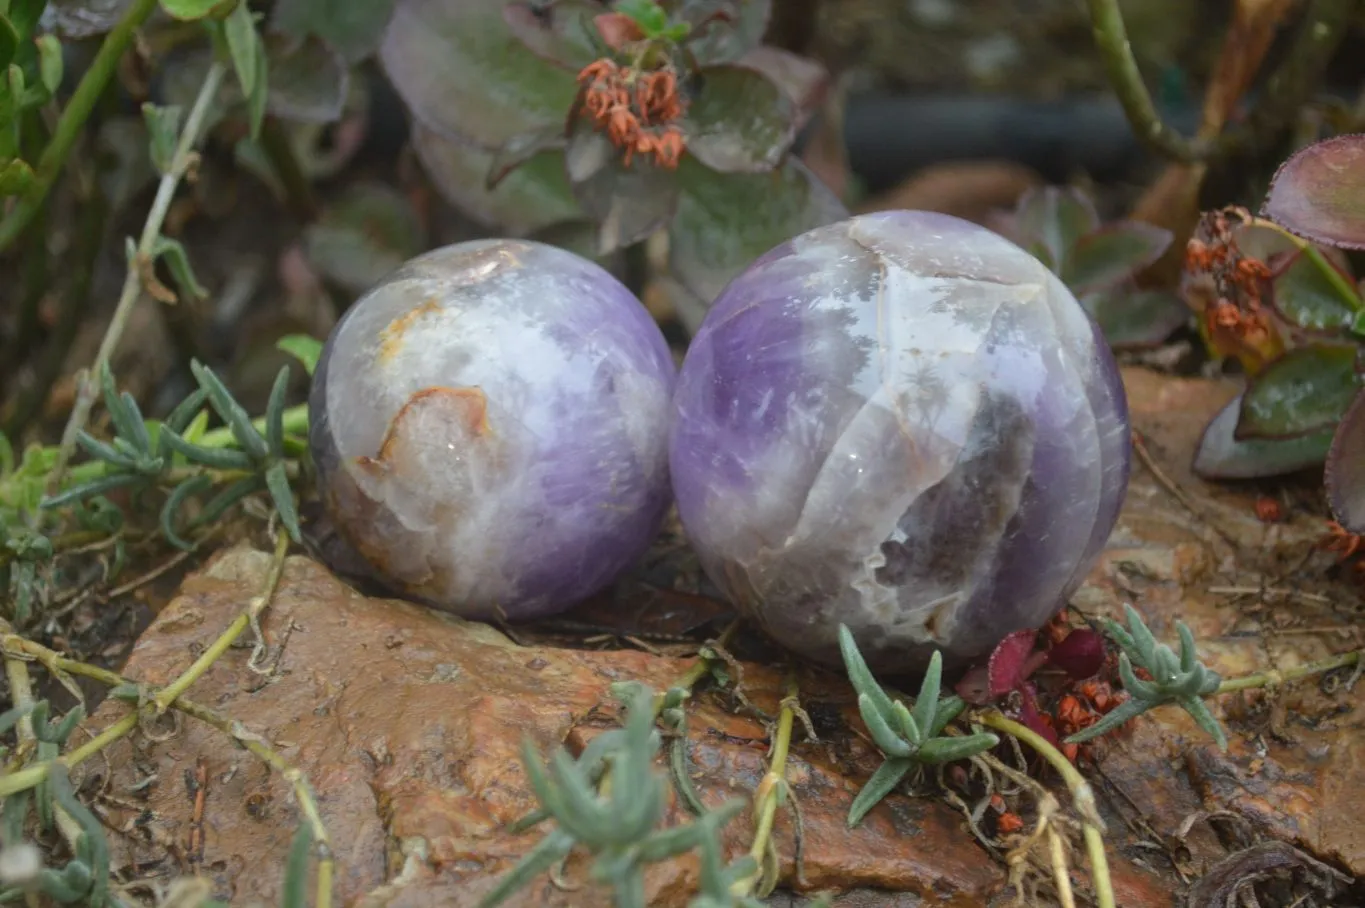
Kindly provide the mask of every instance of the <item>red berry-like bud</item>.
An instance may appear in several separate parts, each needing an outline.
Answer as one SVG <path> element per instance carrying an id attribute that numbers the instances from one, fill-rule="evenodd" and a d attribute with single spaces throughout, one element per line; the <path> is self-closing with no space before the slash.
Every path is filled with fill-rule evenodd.
<path id="1" fill-rule="evenodd" d="M 1067 673 L 1072 679 L 1079 680 L 1092 677 L 1102 668 L 1106 656 L 1104 640 L 1100 634 L 1088 628 L 1081 628 L 1072 631 L 1068 636 L 1048 651 L 1049 661 Z"/>

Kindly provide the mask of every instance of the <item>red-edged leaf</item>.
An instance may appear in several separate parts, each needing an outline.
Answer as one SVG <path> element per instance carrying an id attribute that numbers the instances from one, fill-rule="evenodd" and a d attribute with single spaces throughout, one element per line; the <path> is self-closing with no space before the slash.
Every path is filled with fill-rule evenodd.
<path id="1" fill-rule="evenodd" d="M 1361 300 L 1354 281 L 1348 272 L 1325 256 L 1296 251 L 1285 258 L 1272 282 L 1271 306 L 1288 322 L 1306 330 L 1319 333 L 1334 332 L 1349 328 L 1361 306 Z"/>
<path id="2" fill-rule="evenodd" d="M 1326 460 L 1325 485 L 1333 515 L 1343 528 L 1352 533 L 1365 533 L 1365 394 L 1359 394 L 1339 423 Z"/>
<path id="3" fill-rule="evenodd" d="M 1103 666 L 1106 656 L 1106 650 L 1103 638 L 1100 634 L 1088 628 L 1078 628 L 1071 631 L 1066 638 L 1051 647 L 1047 654 L 1049 661 L 1063 670 L 1074 680 L 1080 680 L 1094 676 Z"/>
<path id="4" fill-rule="evenodd" d="M 506 173 L 494 189 L 488 189 L 488 177 L 497 171 L 495 153 L 473 145 L 444 138 L 415 120 L 412 129 L 412 144 L 425 171 L 442 197 L 473 219 L 491 229 L 518 236 L 564 221 L 583 217 L 582 208 L 574 198 L 564 171 L 564 155 L 560 152 L 550 150 L 539 152 Z"/>
<path id="5" fill-rule="evenodd" d="M 1365 134 L 1351 134 L 1327 139 L 1301 149 L 1282 164 L 1273 179 L 1263 210 L 1265 216 L 1298 235 L 1318 243 L 1353 249 L 1365 249 Z"/>
<path id="6" fill-rule="evenodd" d="M 527 0 L 510 3 L 503 9 L 503 18 L 511 32 L 540 59 L 576 72 L 601 56 L 594 41 L 598 29 L 593 20 L 601 13 L 602 5 L 592 0 L 557 0 L 552 5 Z"/>
<path id="7" fill-rule="evenodd" d="M 772 9 L 772 0 L 694 0 L 683 5 L 682 18 L 693 26 L 693 33 L 687 43 L 688 50 L 694 55 L 699 65 L 707 65 L 734 62 L 759 45 L 766 30 Z"/>
<path id="8" fill-rule="evenodd" d="M 771 171 L 779 164 L 795 137 L 795 112 L 793 102 L 776 83 L 757 70 L 737 65 L 710 67 L 700 72 L 701 89 L 691 100 L 682 126 L 689 151 L 706 166 L 724 173 Z"/>
<path id="9" fill-rule="evenodd" d="M 836 196 L 793 156 L 788 156 L 779 168 L 770 173 L 725 174 L 709 169 L 689 155 L 684 155 L 676 177 L 682 189 L 676 217 L 670 227 L 669 265 L 675 277 L 708 306 L 729 282 L 755 259 L 779 244 L 808 230 L 847 218 L 849 213 Z"/>
<path id="10" fill-rule="evenodd" d="M 810 117 L 823 101 L 830 84 L 830 72 L 819 61 L 768 45 L 762 45 L 750 51 L 738 62 L 742 66 L 759 71 L 779 87 L 795 106 L 795 126 L 798 131 L 807 123 Z"/>
<path id="11" fill-rule="evenodd" d="M 562 122 L 578 91 L 575 72 L 540 59 L 510 29 L 502 16 L 506 0 L 398 0 L 379 49 L 380 61 L 393 86 L 415 117 L 437 133 L 495 150 L 512 137 Z"/>
<path id="12" fill-rule="evenodd" d="M 636 156 L 628 167 L 623 163 L 621 153 L 604 134 L 595 130 L 587 120 L 579 119 L 573 128 L 564 157 L 570 185 L 576 200 L 599 225 L 598 255 L 603 255 L 643 240 L 668 223 L 677 208 L 679 191 L 674 172 L 657 166 L 644 156 Z"/>
<path id="13" fill-rule="evenodd" d="M 1255 479 L 1282 475 L 1321 465 L 1333 441 L 1333 430 L 1320 431 L 1297 438 L 1237 440 L 1234 436 L 1243 398 L 1239 395 L 1219 412 L 1206 428 L 1193 463 L 1194 472 L 1204 478 L 1215 480 Z"/>
<path id="14" fill-rule="evenodd" d="M 1120 287 L 1083 295 L 1079 301 L 1100 326 L 1107 342 L 1115 349 L 1144 349 L 1160 345 L 1177 329 L 1189 322 L 1193 314 L 1175 293 L 1163 290 L 1131 290 Z"/>
<path id="15" fill-rule="evenodd" d="M 1018 688 L 1031 673 L 1029 666 L 1035 650 L 1037 630 L 1025 629 L 1008 634 L 996 647 L 989 659 L 988 691 L 993 696 L 998 697 Z"/>
<path id="16" fill-rule="evenodd" d="M 1061 278 L 1074 292 L 1082 293 L 1111 287 L 1130 279 L 1139 271 L 1156 261 L 1171 243 L 1172 234 L 1169 230 L 1142 222 L 1131 221 L 1110 224 L 1081 237 L 1064 257 Z"/>
<path id="17" fill-rule="evenodd" d="M 644 34 L 637 23 L 628 16 L 620 13 L 605 13 L 597 15 L 594 19 L 594 26 L 604 42 L 613 49 L 619 50 L 627 44 L 641 40 Z"/>
<path id="18" fill-rule="evenodd" d="M 1246 392 L 1235 432 L 1235 439 L 1298 437 L 1335 426 L 1351 403 L 1360 387 L 1356 372 L 1358 349 L 1354 344 L 1324 344 L 1293 349 L 1269 365 L 1251 380 Z"/>
<path id="19" fill-rule="evenodd" d="M 1088 196 L 1076 188 L 1049 185 L 1030 189 L 1021 196 L 1016 206 L 1013 221 L 1013 234 L 1015 241 L 1026 248 L 1055 272 L 1063 266 L 1070 250 L 1084 236 L 1096 230 L 1100 223 L 1099 216 Z"/>

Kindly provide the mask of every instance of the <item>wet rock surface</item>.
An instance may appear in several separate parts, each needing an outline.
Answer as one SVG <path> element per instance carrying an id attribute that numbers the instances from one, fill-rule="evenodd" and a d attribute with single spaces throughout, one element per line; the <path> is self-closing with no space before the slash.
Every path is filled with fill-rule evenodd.
<path id="1" fill-rule="evenodd" d="M 233 648 L 189 691 L 192 698 L 234 718 L 304 772 L 315 790 L 337 859 L 337 903 L 358 906 L 473 905 L 542 833 L 510 834 L 503 827 L 534 807 L 518 751 L 525 735 L 543 752 L 562 742 L 573 752 L 616 720 L 609 684 L 634 678 L 663 689 L 693 664 L 683 647 L 599 650 L 517 642 L 493 627 L 460 621 L 416 605 L 361 596 L 307 557 L 293 556 L 262 624 L 270 649 L 260 672 L 249 667 L 250 648 Z M 1331 579 L 1332 555 L 1313 550 L 1324 529 L 1316 478 L 1270 486 L 1211 486 L 1193 476 L 1187 467 L 1205 421 L 1236 392 L 1235 383 L 1177 379 L 1131 368 L 1124 373 L 1136 428 L 1163 481 L 1138 462 L 1120 526 L 1074 605 L 1085 616 L 1118 614 L 1123 602 L 1133 602 L 1160 638 L 1173 639 L 1175 618 L 1191 624 L 1206 662 L 1226 677 L 1299 665 L 1360 646 L 1355 587 Z M 1222 755 L 1179 709 L 1149 712 L 1082 766 L 1099 797 L 1119 905 L 1182 906 L 1191 885 L 1258 841 L 1280 840 L 1352 875 L 1365 869 L 1361 710 L 1341 673 L 1277 690 L 1229 695 L 1210 703 L 1231 734 L 1230 752 Z M 779 812 L 775 836 L 783 879 L 770 904 L 796 908 L 820 892 L 838 893 L 838 908 L 1012 905 L 1007 868 L 977 842 L 964 817 L 928 780 L 917 797 L 894 796 L 853 831 L 843 822 L 851 800 L 878 760 L 860 732 L 848 686 L 836 674 L 809 667 L 800 674 L 801 694 L 820 741 L 795 735 L 789 775 L 802 811 L 802 875 L 796 869 L 797 833 L 790 810 Z M 300 818 L 290 785 L 214 728 L 186 719 L 145 729 L 82 768 L 88 793 L 100 779 L 116 862 L 132 875 L 169 877 L 199 870 L 234 904 L 278 904 L 285 855 Z M 187 667 L 264 585 L 269 556 L 244 547 L 224 551 L 189 581 L 139 641 L 124 674 L 162 685 Z M 750 796 L 764 772 L 769 732 L 729 690 L 706 690 L 689 711 L 689 769 L 706 804 Z M 564 868 L 565 890 L 543 877 L 512 900 L 515 905 L 606 906 L 611 899 L 586 881 L 586 863 L 575 856 Z M 650 905 L 684 906 L 693 895 L 700 866 L 692 854 L 650 870 Z M 740 689 L 755 708 L 773 715 L 783 692 L 784 665 L 743 662 Z M 202 764 L 206 780 L 201 847 L 191 849 L 194 802 L 185 782 Z M 726 827 L 725 844 L 731 856 L 749 848 L 754 820 L 747 811 Z M 1273 493 L 1283 503 L 1283 521 L 1263 523 L 1253 509 L 1258 495 Z M 96 729 L 116 720 L 128 707 L 110 700 L 93 717 Z M 1084 851 L 1072 851 L 1073 880 L 1086 892 Z M 689 593 L 667 598 L 670 613 L 687 604 Z M 685 821 L 685 807 L 675 803 L 666 822 Z"/>

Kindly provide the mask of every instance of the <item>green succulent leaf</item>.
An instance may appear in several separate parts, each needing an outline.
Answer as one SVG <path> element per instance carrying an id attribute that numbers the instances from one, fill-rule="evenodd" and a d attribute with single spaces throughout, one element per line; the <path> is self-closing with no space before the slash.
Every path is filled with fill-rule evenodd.
<path id="1" fill-rule="evenodd" d="M 1365 533 L 1365 393 L 1359 393 L 1337 427 L 1326 462 L 1325 486 L 1333 515 L 1342 527 L 1352 533 Z"/>
<path id="2" fill-rule="evenodd" d="M 1098 229 L 1101 221 L 1089 197 L 1077 188 L 1048 185 L 1029 190 L 1020 198 L 1016 206 L 1013 232 L 1019 242 L 1055 273 L 1059 273 L 1065 268 L 1069 254 L 1080 239 Z"/>
<path id="3" fill-rule="evenodd" d="M 246 0 L 161 0 L 160 6 L 170 17 L 184 21 L 192 21 L 207 18 L 220 19 L 233 11 L 239 6 L 246 6 Z"/>
<path id="4" fill-rule="evenodd" d="M 542 60 L 575 72 L 605 54 L 594 23 L 595 16 L 603 13 L 603 5 L 595 0 L 559 0 L 549 5 L 526 0 L 510 3 L 504 8 L 503 15 L 506 25 L 525 47 Z"/>
<path id="5" fill-rule="evenodd" d="M 740 65 L 722 65 L 704 69 L 698 74 L 702 88 L 688 106 L 683 126 L 689 152 L 708 168 L 724 173 L 771 171 L 780 164 L 795 138 L 795 106 L 777 84 L 757 70 Z"/>
<path id="6" fill-rule="evenodd" d="M 1349 275 L 1341 273 L 1325 256 L 1297 253 L 1291 257 L 1288 265 L 1273 278 L 1273 307 L 1291 324 L 1315 332 L 1334 332 L 1351 328 L 1362 307 L 1360 295 Z"/>
<path id="7" fill-rule="evenodd" d="M 1323 463 L 1333 443 L 1334 430 L 1330 428 L 1291 438 L 1263 438 L 1237 439 L 1234 434 L 1241 412 L 1243 395 L 1238 395 L 1218 413 L 1206 428 L 1199 444 L 1193 465 L 1194 473 L 1208 479 L 1250 479 L 1277 476 L 1317 466 Z"/>
<path id="8" fill-rule="evenodd" d="M 25 161 L 15 158 L 0 166 L 0 198 L 22 194 L 32 185 L 34 178 L 34 173 L 32 169 Z"/>
<path id="9" fill-rule="evenodd" d="M 276 343 L 276 347 L 292 356 L 300 362 L 308 375 L 313 376 L 324 345 L 323 341 L 309 335 L 301 334 L 291 334 L 280 338 Z"/>
<path id="10" fill-rule="evenodd" d="M 350 65 L 371 56 L 377 48 L 393 11 L 394 0 L 367 0 L 359 3 L 352 0 L 276 0 L 273 9 L 271 23 L 273 29 L 298 40 L 314 35 L 339 52 Z"/>
<path id="11" fill-rule="evenodd" d="M 1158 346 L 1167 340 L 1173 332 L 1191 320 L 1191 311 L 1177 295 L 1165 290 L 1137 290 L 1125 286 L 1083 294 L 1079 301 L 1099 325 L 1106 340 L 1113 348 L 1120 350 L 1146 349 Z"/>
<path id="12" fill-rule="evenodd" d="M 412 133 L 412 143 L 424 169 L 444 198 L 480 224 L 515 235 L 524 235 L 584 217 L 584 209 L 575 198 L 570 184 L 562 151 L 551 149 L 538 152 L 507 171 L 492 189 L 487 182 L 499 163 L 499 152 L 481 148 L 468 142 L 449 139 L 416 121 Z M 509 136 L 504 143 L 516 140 L 517 136 Z"/>
<path id="13" fill-rule="evenodd" d="M 578 90 L 574 72 L 538 58 L 508 26 L 504 18 L 505 0 L 462 0 L 456 4 L 439 0 L 398 0 L 378 52 L 385 71 L 418 122 L 453 141 L 463 141 L 493 151 L 514 136 L 563 122 Z"/>
<path id="14" fill-rule="evenodd" d="M 571 188 L 578 203 L 599 225 L 597 254 L 602 255 L 645 239 L 668 223 L 673 216 L 679 202 L 679 188 L 673 172 L 638 156 L 626 166 L 619 151 L 605 135 L 580 118 L 575 124 L 565 154 L 565 162 Z"/>
<path id="15" fill-rule="evenodd" d="M 774 172 L 723 174 L 685 154 L 675 175 L 680 191 L 676 215 L 670 226 L 669 263 L 674 277 L 708 306 L 727 284 L 761 255 L 777 245 L 811 229 L 848 218 L 849 212 L 835 195 L 801 163 L 789 155 Z"/>
<path id="16" fill-rule="evenodd" d="M 693 0 L 683 5 L 680 18 L 690 26 L 687 48 L 700 66 L 706 66 L 737 61 L 759 46 L 767 29 L 773 8 L 772 0 Z"/>
<path id="17" fill-rule="evenodd" d="M 1244 396 L 1239 420 L 1234 434 L 1237 439 L 1298 437 L 1334 427 L 1349 407 L 1361 385 L 1356 373 L 1357 346 L 1349 344 L 1319 344 L 1292 350 L 1272 363 L 1252 380 Z"/>
<path id="18" fill-rule="evenodd" d="M 142 106 L 143 119 L 148 131 L 150 154 L 153 165 L 160 174 L 170 173 L 180 132 L 183 110 L 177 105 L 160 106 L 145 102 Z"/>
<path id="19" fill-rule="evenodd" d="M 850 808 L 846 824 L 850 829 L 858 826 L 870 811 L 894 790 L 905 776 L 915 764 L 913 760 L 906 758 L 892 758 L 884 762 L 867 781 L 856 796 Z"/>
<path id="20" fill-rule="evenodd" d="M 1338 136 L 1314 143 L 1294 153 L 1280 167 L 1274 177 L 1263 208 L 1265 216 L 1297 235 L 1323 245 L 1352 249 L 1365 249 L 1365 135 L 1354 134 Z"/>
<path id="21" fill-rule="evenodd" d="M 1130 280 L 1140 271 L 1159 259 L 1172 242 L 1172 232 L 1154 225 L 1138 222 L 1119 222 L 1104 226 L 1079 238 L 1066 254 L 1061 272 L 1062 279 L 1074 292 L 1083 293 L 1111 288 Z"/>
<path id="22" fill-rule="evenodd" d="M 327 204 L 318 219 L 303 230 L 303 247 L 310 264 L 325 278 L 358 297 L 408 260 L 426 248 L 426 232 L 421 219 L 408 197 L 387 183 L 366 181 L 353 183 Z"/>

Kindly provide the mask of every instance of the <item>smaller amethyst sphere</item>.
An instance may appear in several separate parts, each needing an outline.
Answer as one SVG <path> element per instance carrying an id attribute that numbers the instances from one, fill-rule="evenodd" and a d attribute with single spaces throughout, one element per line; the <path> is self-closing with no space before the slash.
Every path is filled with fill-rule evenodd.
<path id="1" fill-rule="evenodd" d="M 1065 286 L 1031 254 L 987 229 L 953 217 L 913 210 L 861 215 L 805 233 L 762 256 L 719 295 L 693 340 L 677 381 L 670 449 L 672 480 L 682 522 L 707 574 L 748 617 L 785 648 L 818 662 L 839 665 L 838 624 L 847 624 L 870 666 L 887 673 L 920 672 L 936 647 L 950 666 L 984 656 L 1009 632 L 1040 626 L 1065 605 L 1106 543 L 1126 492 L 1130 459 L 1127 403 L 1115 362 L 1095 325 Z"/>
<path id="2" fill-rule="evenodd" d="M 310 398 L 310 443 L 323 504 L 342 538 L 357 550 L 381 581 L 400 594 L 468 618 L 522 620 L 557 614 L 604 588 L 646 550 L 659 529 L 670 499 L 667 454 L 669 402 L 677 371 L 661 330 L 638 300 L 602 267 L 562 249 L 531 241 L 481 240 L 440 248 L 410 260 L 357 301 L 331 333 L 317 367 Z"/>

